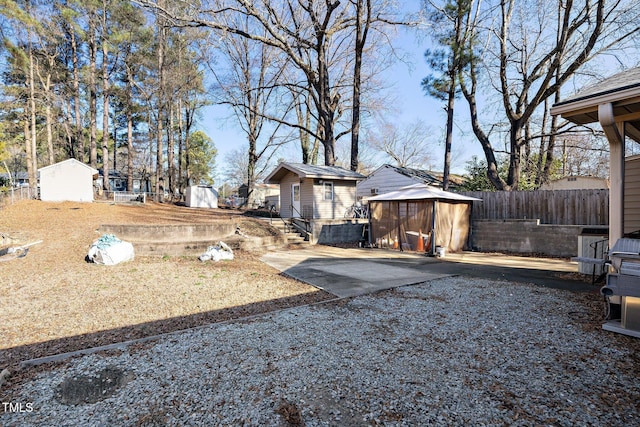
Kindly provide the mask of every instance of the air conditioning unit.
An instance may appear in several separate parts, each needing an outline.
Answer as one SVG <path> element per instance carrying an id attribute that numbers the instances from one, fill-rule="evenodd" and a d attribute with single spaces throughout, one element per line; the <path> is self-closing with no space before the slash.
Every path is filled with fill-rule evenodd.
<path id="1" fill-rule="evenodd" d="M 374 195 L 378 194 L 378 188 L 371 188 L 371 190 L 370 190 L 372 195 Z"/>

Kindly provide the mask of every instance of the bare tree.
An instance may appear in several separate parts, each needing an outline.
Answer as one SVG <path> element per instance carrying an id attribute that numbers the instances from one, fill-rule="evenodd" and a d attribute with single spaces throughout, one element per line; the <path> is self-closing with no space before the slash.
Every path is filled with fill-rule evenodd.
<path id="1" fill-rule="evenodd" d="M 281 126 L 292 107 L 291 103 L 283 105 L 282 98 L 279 94 L 283 89 L 282 77 L 289 63 L 288 59 L 278 48 L 238 35 L 223 38 L 215 50 L 219 53 L 218 62 L 209 66 L 216 83 L 214 89 L 218 103 L 230 106 L 234 112 L 238 124 L 247 138 L 248 146 L 246 180 L 248 192 L 247 203 L 252 204 L 259 164 L 270 158 L 278 147 L 287 141 L 287 137 L 281 138 L 277 136 Z M 253 31 L 248 17 L 229 16 L 229 25 L 249 31 Z M 278 117 L 273 126 L 268 126 L 268 117 Z"/>
<path id="2" fill-rule="evenodd" d="M 370 143 L 372 147 L 386 154 L 393 162 L 396 166 L 418 168 L 425 168 L 433 162 L 432 151 L 433 153 L 433 146 L 429 138 L 432 133 L 424 121 L 417 120 L 412 123 L 404 126 L 389 122 L 381 124 L 379 133 L 370 135 Z"/>
<path id="3" fill-rule="evenodd" d="M 539 3 L 537 8 L 532 8 L 530 3 L 517 0 L 497 0 L 479 9 L 477 0 L 465 29 L 469 47 L 475 50 L 467 70 L 461 80 L 461 88 L 469 107 L 472 128 L 485 153 L 488 177 L 496 188 L 502 190 L 517 189 L 521 177 L 523 150 L 527 142 L 526 128 L 536 113 L 545 105 L 545 100 L 552 98 L 571 77 L 572 79 L 597 54 L 608 51 L 631 39 L 638 30 L 638 10 L 632 2 L 623 0 L 608 4 L 605 0 L 561 1 Z M 482 125 L 493 121 L 506 119 L 506 150 L 509 156 L 509 170 L 505 180 L 499 174 L 495 153 L 493 131 L 486 131 Z M 487 83 L 499 97 L 499 108 L 493 110 L 499 112 L 492 118 L 481 120 L 478 106 L 478 88 Z M 495 121 L 492 130 L 499 129 Z"/>

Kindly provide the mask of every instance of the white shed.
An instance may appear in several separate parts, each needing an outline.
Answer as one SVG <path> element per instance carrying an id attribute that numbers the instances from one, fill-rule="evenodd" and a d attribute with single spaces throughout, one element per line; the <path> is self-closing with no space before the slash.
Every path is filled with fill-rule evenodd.
<path id="1" fill-rule="evenodd" d="M 41 201 L 66 201 L 89 202 L 93 202 L 93 183 L 94 177 L 98 174 L 97 170 L 75 159 L 72 158 L 67 160 L 44 167 L 39 169 L 40 197 Z"/>
<path id="2" fill-rule="evenodd" d="M 218 192 L 211 186 L 195 185 L 197 186 L 191 186 L 186 189 L 186 198 L 185 203 L 187 207 L 208 208 L 218 208 Z"/>

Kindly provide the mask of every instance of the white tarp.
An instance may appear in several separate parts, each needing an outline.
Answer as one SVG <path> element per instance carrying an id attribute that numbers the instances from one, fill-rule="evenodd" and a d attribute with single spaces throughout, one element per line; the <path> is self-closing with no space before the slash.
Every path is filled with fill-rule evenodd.
<path id="1" fill-rule="evenodd" d="M 134 249 L 131 243 L 120 240 L 112 234 L 105 234 L 91 244 L 88 254 L 88 259 L 97 264 L 106 265 L 114 265 L 134 259 Z"/>
<path id="2" fill-rule="evenodd" d="M 217 245 L 213 246 L 209 246 L 206 252 L 200 255 L 199 259 L 204 262 L 205 261 L 212 260 L 216 262 L 222 260 L 233 260 L 234 256 L 232 249 L 226 244 L 224 242 L 220 241 Z"/>

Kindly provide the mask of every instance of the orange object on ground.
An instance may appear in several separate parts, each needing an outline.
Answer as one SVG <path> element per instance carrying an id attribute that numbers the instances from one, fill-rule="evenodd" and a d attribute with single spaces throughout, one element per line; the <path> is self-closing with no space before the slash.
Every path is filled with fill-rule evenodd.
<path id="1" fill-rule="evenodd" d="M 416 250 L 419 252 L 424 252 L 425 250 L 423 235 L 421 229 L 419 231 L 418 237 L 417 246 Z"/>

